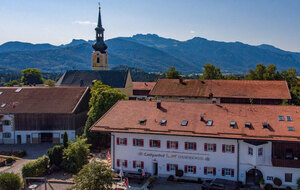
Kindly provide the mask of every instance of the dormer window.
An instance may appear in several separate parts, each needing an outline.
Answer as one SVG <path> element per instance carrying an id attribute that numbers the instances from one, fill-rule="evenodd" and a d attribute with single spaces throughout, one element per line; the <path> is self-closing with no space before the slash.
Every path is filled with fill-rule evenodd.
<path id="1" fill-rule="evenodd" d="M 187 126 L 188 125 L 188 121 L 187 120 L 183 120 L 181 124 L 181 126 Z"/>
<path id="2" fill-rule="evenodd" d="M 161 120 L 160 123 L 161 124 L 159 125 L 166 126 L 167 120 Z"/>
<path id="3" fill-rule="evenodd" d="M 212 126 L 213 124 L 213 120 L 209 120 L 206 122 L 206 126 Z"/>
<path id="4" fill-rule="evenodd" d="M 232 128 L 236 128 L 236 122 L 235 121 L 231 121 L 230 124 L 231 129 Z"/>
<path id="5" fill-rule="evenodd" d="M 262 124 L 264 129 L 268 129 L 269 128 L 269 124 L 267 122 L 263 122 L 263 124 Z"/>
<path id="6" fill-rule="evenodd" d="M 146 124 L 147 119 L 140 119 L 139 122 L 139 124 L 144 125 Z"/>
<path id="7" fill-rule="evenodd" d="M 284 116 L 278 116 L 279 121 L 284 121 Z"/>
<path id="8" fill-rule="evenodd" d="M 245 128 L 247 128 L 252 129 L 252 125 L 251 122 L 245 122 Z"/>

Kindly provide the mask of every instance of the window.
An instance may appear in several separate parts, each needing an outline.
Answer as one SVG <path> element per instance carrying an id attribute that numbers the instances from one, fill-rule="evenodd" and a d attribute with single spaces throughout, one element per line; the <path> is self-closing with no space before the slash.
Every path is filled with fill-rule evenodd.
<path id="1" fill-rule="evenodd" d="M 204 167 L 204 174 L 207 175 L 216 175 L 216 168 L 214 167 Z"/>
<path id="2" fill-rule="evenodd" d="M 196 143 L 194 142 L 185 142 L 185 150 L 196 150 L 197 148 L 196 147 Z"/>
<path id="3" fill-rule="evenodd" d="M 167 171 L 176 171 L 178 169 L 178 165 L 176 164 L 167 164 L 166 168 L 167 166 Z"/>
<path id="4" fill-rule="evenodd" d="M 61 134 L 61 139 L 63 139 L 63 135 L 65 134 Z"/>
<path id="5" fill-rule="evenodd" d="M 258 151 L 258 156 L 262 156 L 263 154 L 263 148 L 259 148 Z"/>
<path id="6" fill-rule="evenodd" d="M 216 152 L 216 144 L 212 144 L 206 143 L 204 145 L 204 151 L 212 152 Z"/>
<path id="7" fill-rule="evenodd" d="M 222 152 L 225 152 L 234 153 L 235 149 L 234 145 L 227 145 L 223 144 L 222 147 Z"/>
<path id="8" fill-rule="evenodd" d="M 252 129 L 252 125 L 251 122 L 245 122 L 245 127 L 251 129 Z"/>
<path id="9" fill-rule="evenodd" d="M 249 147 L 248 148 L 248 155 L 253 155 L 253 148 Z"/>
<path id="10" fill-rule="evenodd" d="M 123 168 L 127 168 L 128 165 L 127 160 L 123 160 L 117 159 L 117 167 L 121 167 L 122 165 Z"/>
<path id="11" fill-rule="evenodd" d="M 187 126 L 188 125 L 188 121 L 187 120 L 183 120 L 181 124 L 181 126 Z"/>
<path id="12" fill-rule="evenodd" d="M 147 119 L 140 119 L 139 122 L 139 124 L 144 125 L 146 124 Z"/>
<path id="13" fill-rule="evenodd" d="M 234 169 L 228 168 L 222 168 L 222 176 L 230 176 L 234 177 Z"/>
<path id="14" fill-rule="evenodd" d="M 167 148 L 170 149 L 178 149 L 178 141 L 167 141 Z"/>
<path id="15" fill-rule="evenodd" d="M 292 182 L 292 173 L 285 173 L 285 182 Z"/>
<path id="16" fill-rule="evenodd" d="M 196 171 L 196 166 L 193 166 L 185 165 L 185 170 L 184 168 L 186 174 L 187 173 L 194 173 L 195 175 Z"/>
<path id="17" fill-rule="evenodd" d="M 278 116 L 279 121 L 284 121 L 284 117 L 282 116 Z"/>
<path id="18" fill-rule="evenodd" d="M 97 57 L 97 63 L 101 62 L 100 61 L 99 57 Z"/>
<path id="19" fill-rule="evenodd" d="M 206 126 L 212 126 L 213 124 L 213 120 L 209 120 L 206 122 Z"/>
<path id="20" fill-rule="evenodd" d="M 288 131 L 295 131 L 294 127 L 290 126 L 288 127 Z"/>
<path id="21" fill-rule="evenodd" d="M 160 140 L 150 140 L 149 142 L 149 146 L 152 147 L 160 148 Z"/>
<path id="22" fill-rule="evenodd" d="M 161 120 L 160 123 L 160 125 L 165 126 L 166 126 L 167 122 L 167 120 Z"/>
<path id="23" fill-rule="evenodd" d="M 118 136 L 117 141 L 117 145 L 127 145 L 127 138 L 119 138 Z"/>
<path id="24" fill-rule="evenodd" d="M 10 125 L 11 121 L 10 123 L 10 120 L 6 120 L 2 121 L 2 124 L 5 125 Z"/>
<path id="25" fill-rule="evenodd" d="M 144 140 L 142 139 L 133 139 L 133 146 L 143 147 L 144 145 Z"/>
<path id="26" fill-rule="evenodd" d="M 3 138 L 11 138 L 11 133 L 3 133 Z"/>
<path id="27" fill-rule="evenodd" d="M 235 121 L 231 121 L 230 124 L 231 129 L 232 128 L 236 128 L 236 122 Z"/>
<path id="28" fill-rule="evenodd" d="M 133 168 L 143 169 L 144 167 L 144 162 L 142 161 L 133 161 Z"/>
<path id="29" fill-rule="evenodd" d="M 287 121 L 292 121 L 292 117 L 291 116 L 287 116 Z"/>
<path id="30" fill-rule="evenodd" d="M 263 122 L 263 124 L 262 124 L 264 129 L 268 129 L 269 128 L 269 124 L 267 122 Z"/>

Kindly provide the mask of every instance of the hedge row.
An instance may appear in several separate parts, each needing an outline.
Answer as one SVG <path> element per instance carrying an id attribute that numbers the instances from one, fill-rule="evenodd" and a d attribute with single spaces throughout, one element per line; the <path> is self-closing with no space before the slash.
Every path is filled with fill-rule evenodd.
<path id="1" fill-rule="evenodd" d="M 22 174 L 23 178 L 26 177 L 39 177 L 43 176 L 46 172 L 48 168 L 49 162 L 49 158 L 47 156 L 43 156 L 34 161 L 30 162 L 26 164 L 22 167 Z"/>

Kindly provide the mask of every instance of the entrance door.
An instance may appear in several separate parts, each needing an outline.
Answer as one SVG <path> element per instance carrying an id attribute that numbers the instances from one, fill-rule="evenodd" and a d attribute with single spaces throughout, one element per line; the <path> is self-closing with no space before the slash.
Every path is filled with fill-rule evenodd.
<path id="1" fill-rule="evenodd" d="M 53 141 L 53 134 L 51 133 L 41 133 L 41 143 L 52 143 Z"/>
<path id="2" fill-rule="evenodd" d="M 29 144 L 30 142 L 30 138 L 31 140 L 30 135 L 26 135 L 26 143 Z"/>
<path id="3" fill-rule="evenodd" d="M 153 175 L 158 175 L 158 163 L 153 163 Z"/>
<path id="4" fill-rule="evenodd" d="M 260 170 L 256 169 L 251 169 L 247 172 L 246 173 L 246 183 L 250 185 L 259 185 L 259 181 L 263 178 L 262 172 Z"/>
<path id="5" fill-rule="evenodd" d="M 17 144 L 21 144 L 21 135 L 17 135 Z"/>

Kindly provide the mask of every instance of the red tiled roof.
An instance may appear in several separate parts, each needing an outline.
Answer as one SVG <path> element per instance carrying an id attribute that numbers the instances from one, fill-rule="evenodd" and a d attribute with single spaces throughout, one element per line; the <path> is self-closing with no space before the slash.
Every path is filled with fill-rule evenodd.
<path id="1" fill-rule="evenodd" d="M 157 82 L 132 82 L 133 84 L 133 90 L 152 90 L 156 83 Z"/>
<path id="2" fill-rule="evenodd" d="M 161 102 L 162 108 L 157 110 L 156 102 L 146 101 L 119 101 L 100 119 L 92 126 L 91 131 L 101 131 L 131 133 L 161 134 L 170 135 L 195 136 L 242 139 L 251 139 L 289 141 L 300 141 L 300 107 L 294 106 L 255 105 L 243 104 L 217 104 L 195 103 L 171 102 Z M 213 126 L 206 126 L 206 122 L 200 121 L 200 114 L 204 114 L 204 120 L 213 120 Z M 262 122 L 266 122 L 271 126 L 272 130 L 267 129 L 263 129 Z M 237 128 L 230 128 L 230 122 L 234 120 L 237 124 Z M 245 122 L 251 122 L 253 129 L 245 128 Z M 139 119 L 147 119 L 146 124 L 144 125 L 139 124 Z M 167 125 L 162 127 L 159 123 L 162 120 L 167 120 Z M 181 126 L 182 120 L 188 120 L 188 126 Z M 278 116 L 281 115 L 285 117 L 285 121 L 279 121 Z M 293 121 L 287 121 L 285 116 L 291 116 Z M 295 131 L 287 131 L 290 126 L 294 127 Z"/>
<path id="3" fill-rule="evenodd" d="M 86 92 L 88 88 L 86 87 L 23 87 L 19 93 L 15 91 L 20 87 L 0 87 L 0 94 L 0 114 L 15 113 L 72 113 L 74 109 L 82 97 Z M 4 105 L 3 108 L 1 105 Z"/>
<path id="4" fill-rule="evenodd" d="M 214 97 L 222 98 L 247 98 L 270 99 L 291 99 L 291 97 L 286 81 L 269 81 L 247 80 L 210 80 L 190 79 L 186 79 L 182 81 L 184 82 L 180 84 L 179 79 L 160 79 L 151 91 L 149 95 L 156 96 L 162 96 L 199 97 L 209 97 L 209 94 L 212 92 Z"/>

